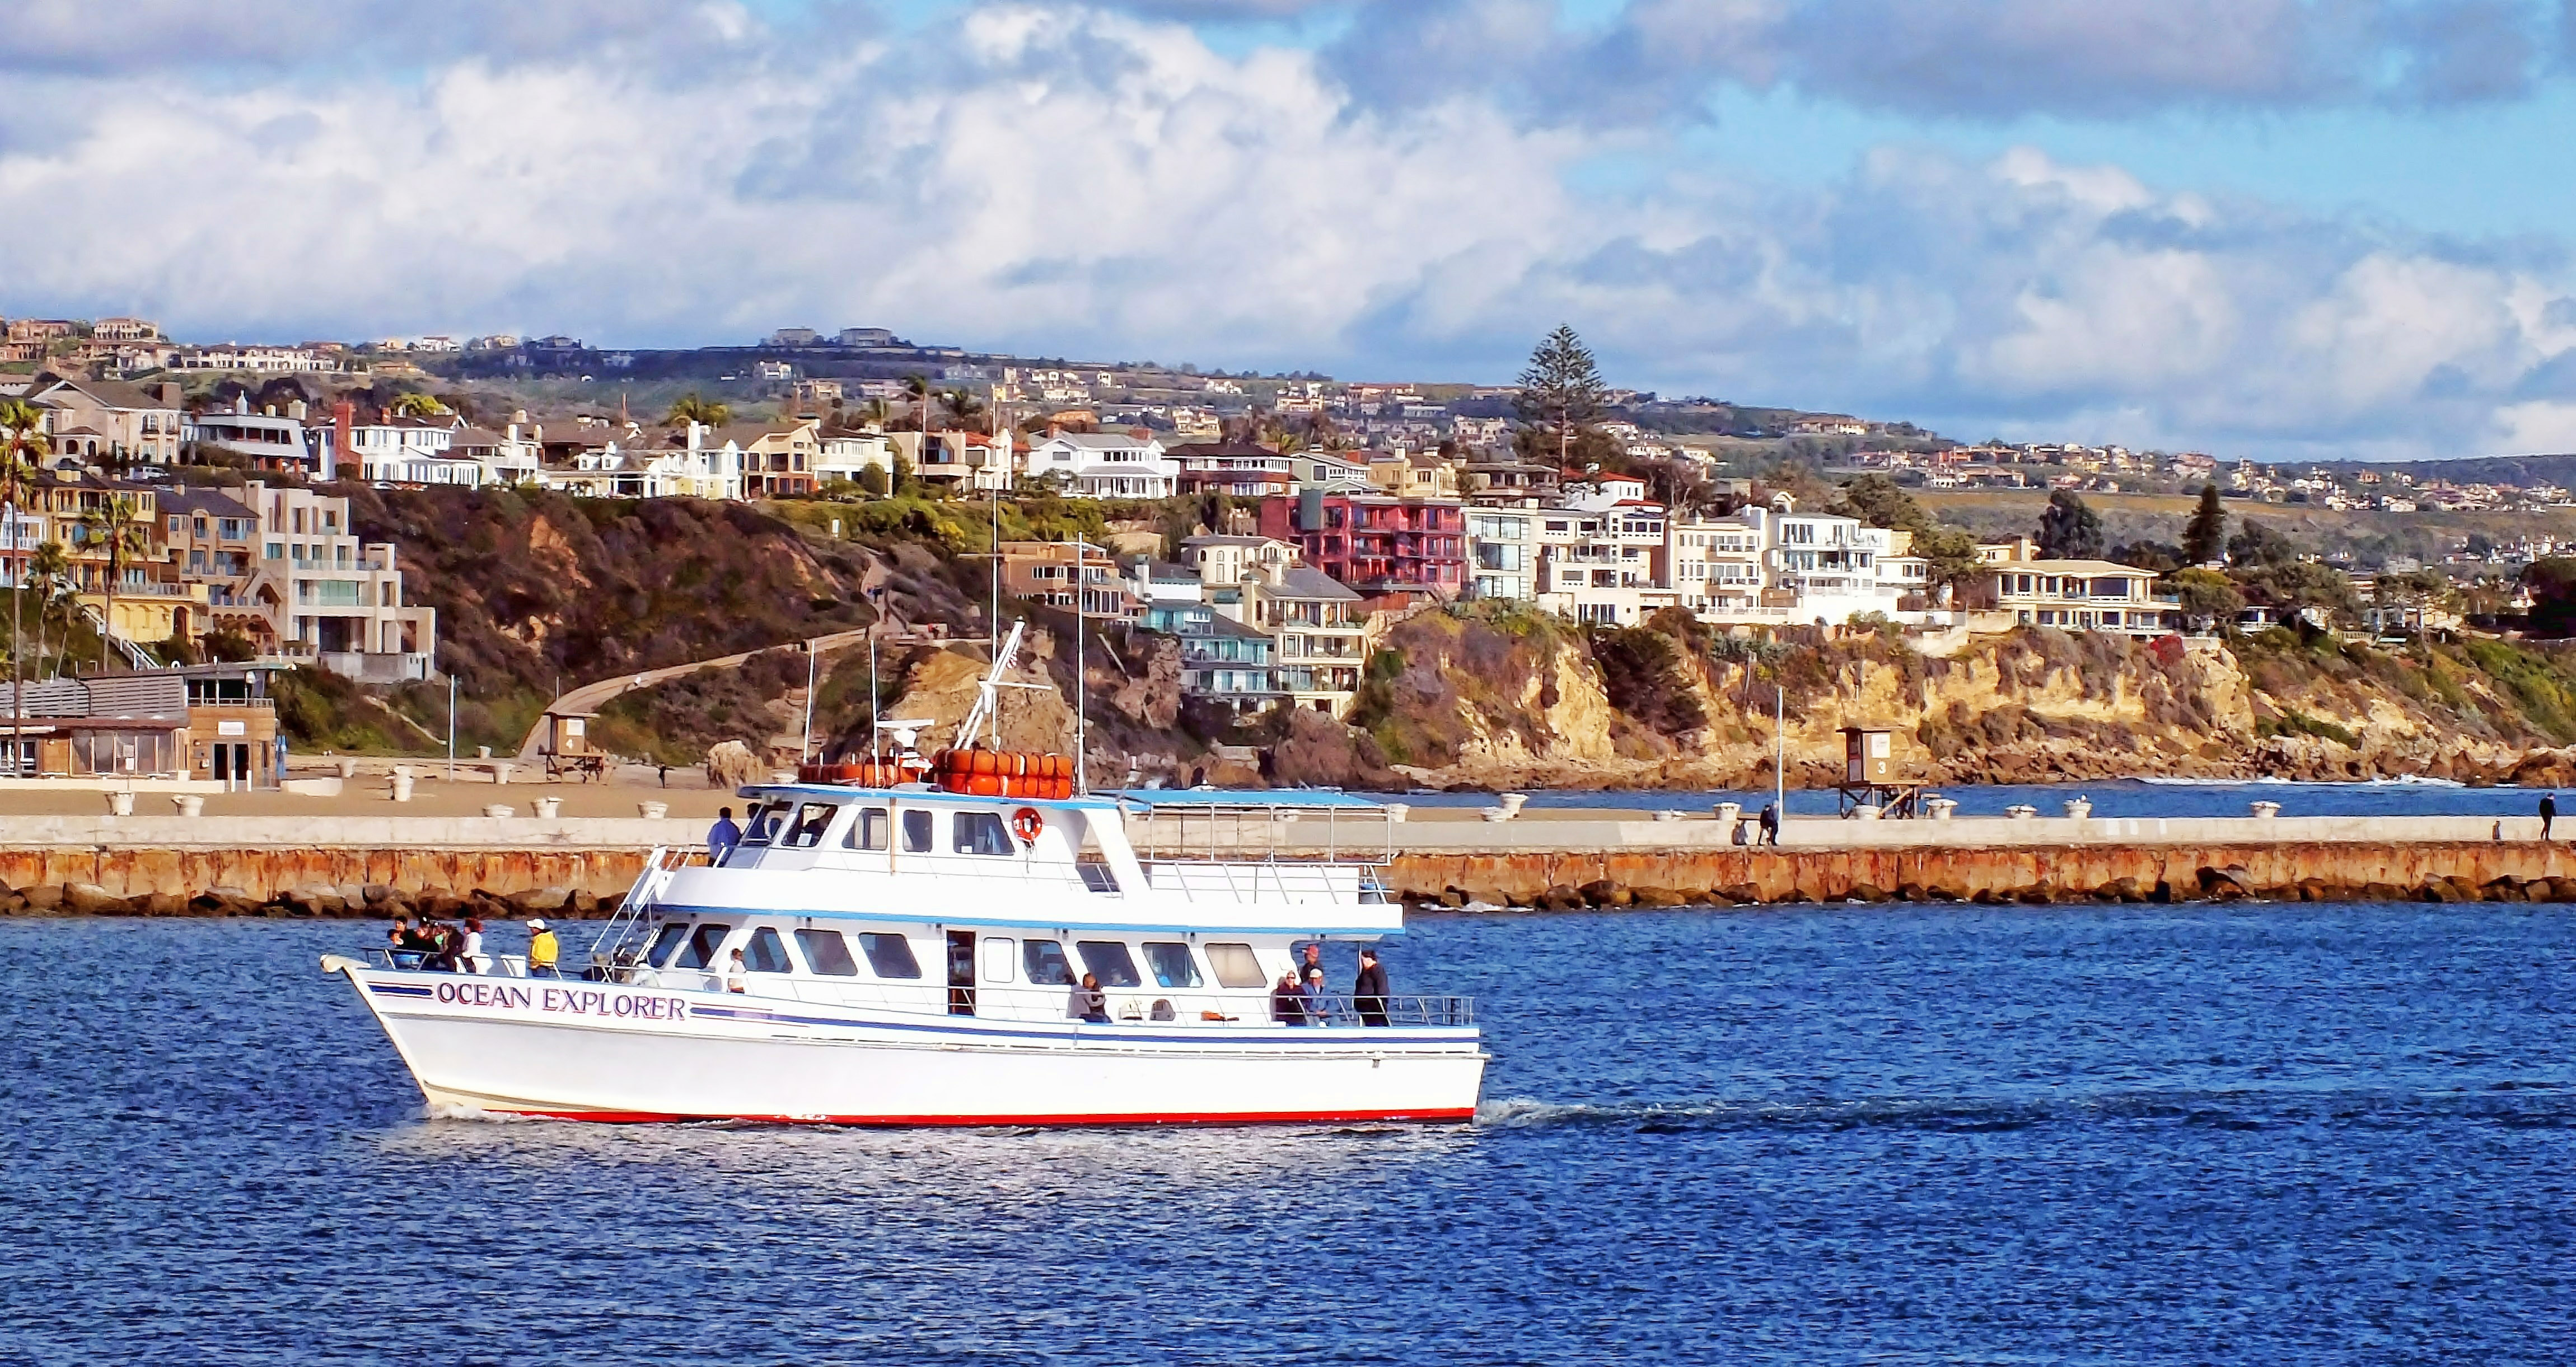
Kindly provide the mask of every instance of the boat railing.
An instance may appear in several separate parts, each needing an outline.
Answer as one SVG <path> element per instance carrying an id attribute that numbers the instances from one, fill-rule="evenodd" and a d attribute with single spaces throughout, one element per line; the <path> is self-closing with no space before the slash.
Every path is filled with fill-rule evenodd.
<path id="1" fill-rule="evenodd" d="M 1345 993 L 1300 998 L 1293 1021 L 1285 1016 L 1285 1005 L 1267 992 L 1141 986 L 1102 988 L 1112 1024 L 1146 1024 L 1275 1022 L 1288 1025 L 1466 1027 L 1476 1024 L 1473 997 L 1411 994 L 1364 998 Z M 476 972 L 439 969 L 427 952 L 376 947 L 365 952 L 372 966 L 392 971 L 452 973 L 456 976 L 522 980 L 607 983 L 624 986 L 715 993 L 723 991 L 723 975 L 706 969 L 657 968 L 640 961 L 601 963 L 531 976 L 524 955 L 486 955 Z M 752 973 L 745 998 L 851 1008 L 890 1010 L 928 1017 L 946 1017 L 949 988 L 933 980 L 811 979 Z M 973 989 L 988 1011 L 981 1019 L 1054 1020 L 1071 1019 L 1070 985 L 988 984 Z"/>
<path id="2" fill-rule="evenodd" d="M 1199 804 L 1178 800 L 1190 795 L 1178 794 L 1172 800 L 1148 801 L 1133 795 L 1121 799 L 1130 845 L 1143 862 L 1274 862 L 1363 866 L 1392 864 L 1394 853 L 1392 813 L 1378 804 L 1268 801 L 1251 794 L 1219 795 Z"/>
<path id="3" fill-rule="evenodd" d="M 1229 903 L 1270 902 L 1287 905 L 1318 903 L 1340 905 L 1355 900 L 1364 901 L 1372 881 L 1363 866 L 1271 860 L 1156 860 L 1142 864 L 1149 885 L 1158 891 L 1178 893 L 1186 901 L 1208 900 Z"/>

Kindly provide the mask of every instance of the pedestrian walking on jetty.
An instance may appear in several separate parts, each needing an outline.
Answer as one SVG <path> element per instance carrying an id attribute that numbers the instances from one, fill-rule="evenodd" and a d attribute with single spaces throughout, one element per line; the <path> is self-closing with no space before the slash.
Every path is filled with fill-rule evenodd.
<path id="1" fill-rule="evenodd" d="M 1781 815 L 1777 801 L 1765 804 L 1759 816 L 1763 844 L 1777 846 L 1779 842 Z"/>
<path id="2" fill-rule="evenodd" d="M 2551 839 L 2552 826 L 2557 809 L 2553 792 L 2543 796 L 2538 805 L 2538 812 L 2542 825 L 2542 837 L 2545 841 Z"/>

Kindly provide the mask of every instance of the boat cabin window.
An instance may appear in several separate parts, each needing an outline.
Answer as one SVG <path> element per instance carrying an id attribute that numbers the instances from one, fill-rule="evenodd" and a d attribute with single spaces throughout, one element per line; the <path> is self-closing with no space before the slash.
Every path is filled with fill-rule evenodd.
<path id="1" fill-rule="evenodd" d="M 1027 940 L 1023 947 L 1023 965 L 1028 983 L 1041 986 L 1071 985 L 1075 980 L 1059 942 L 1050 940 Z"/>
<path id="2" fill-rule="evenodd" d="M 1192 988 L 1200 986 L 1201 980 L 1187 944 L 1175 942 L 1146 942 L 1143 947 L 1147 963 L 1159 986 L 1167 988 Z"/>
<path id="3" fill-rule="evenodd" d="M 1234 989 L 1261 988 L 1269 983 L 1250 945 L 1239 943 L 1211 943 L 1204 946 L 1208 961 L 1222 987 Z"/>
<path id="4" fill-rule="evenodd" d="M 797 944 L 812 972 L 824 976 L 857 976 L 858 970 L 843 935 L 837 931 L 808 929 L 793 932 Z"/>
<path id="5" fill-rule="evenodd" d="M 1013 976 L 1014 942 L 1010 937 L 987 937 L 982 939 L 983 977 L 987 983 L 1009 983 Z"/>
<path id="6" fill-rule="evenodd" d="M 921 970 L 906 938 L 900 934 L 888 933 L 862 932 L 859 936 L 862 948 L 876 976 L 888 979 L 920 979 Z"/>
<path id="7" fill-rule="evenodd" d="M 745 967 L 750 972 L 785 974 L 793 971 L 783 943 L 775 928 L 762 927 L 754 931 L 744 949 Z"/>
<path id="8" fill-rule="evenodd" d="M 805 803 L 797 813 L 794 820 L 785 827 L 786 835 L 779 843 L 788 848 L 813 848 L 820 845 L 838 809 L 836 803 Z"/>
<path id="9" fill-rule="evenodd" d="M 686 948 L 679 956 L 675 966 L 684 969 L 704 969 L 717 962 L 717 951 L 732 929 L 725 923 L 705 923 L 695 927 Z"/>
<path id="10" fill-rule="evenodd" d="M 961 811 L 954 814 L 952 831 L 954 852 L 962 854 L 1008 856 L 1018 854 L 1017 849 L 1000 814 L 987 811 Z"/>
<path id="11" fill-rule="evenodd" d="M 1076 945 L 1087 970 L 1097 976 L 1102 987 L 1129 988 L 1140 986 L 1141 980 L 1127 946 L 1123 942 L 1103 941 L 1082 941 Z"/>
<path id="12" fill-rule="evenodd" d="M 776 836 L 786 804 L 754 803 L 747 809 L 743 827 L 742 845 L 768 845 Z"/>
<path id="13" fill-rule="evenodd" d="M 903 850 L 909 853 L 925 853 L 931 851 L 933 844 L 933 813 L 922 808 L 902 812 Z"/>
<path id="14" fill-rule="evenodd" d="M 843 844 L 848 849 L 883 851 L 888 848 L 889 826 L 887 809 L 878 807 L 862 807 L 845 836 Z"/>
<path id="15" fill-rule="evenodd" d="M 664 924 L 656 934 L 646 953 L 647 963 L 656 968 L 669 966 L 673 954 L 686 939 L 691 926 L 686 923 Z"/>

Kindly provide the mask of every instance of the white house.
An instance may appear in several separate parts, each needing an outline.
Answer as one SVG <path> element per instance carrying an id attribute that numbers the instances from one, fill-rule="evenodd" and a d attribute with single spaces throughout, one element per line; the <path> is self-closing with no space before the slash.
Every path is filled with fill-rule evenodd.
<path id="1" fill-rule="evenodd" d="M 1030 480 L 1062 475 L 1069 492 L 1085 497 L 1164 498 L 1175 493 L 1179 474 L 1178 464 L 1167 457 L 1162 443 L 1152 437 L 1137 437 L 1124 433 L 1057 433 L 1031 445 L 1022 476 Z"/>

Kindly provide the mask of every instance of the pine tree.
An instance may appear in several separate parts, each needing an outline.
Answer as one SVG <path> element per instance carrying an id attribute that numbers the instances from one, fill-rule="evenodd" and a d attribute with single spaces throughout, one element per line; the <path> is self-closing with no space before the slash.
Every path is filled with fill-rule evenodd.
<path id="1" fill-rule="evenodd" d="M 2183 537 L 2184 560 L 2190 565 L 2215 563 L 2222 558 L 2226 537 L 2226 515 L 2214 483 L 2204 485 L 2197 510 L 2188 524 Z"/>
<path id="2" fill-rule="evenodd" d="M 1518 411 L 1524 420 L 1537 422 L 1555 430 L 1560 468 L 1568 461 L 1575 431 L 1600 413 L 1605 389 L 1593 355 L 1569 325 L 1561 325 L 1536 347 L 1519 379 Z"/>
<path id="3" fill-rule="evenodd" d="M 2105 542 L 2101 521 L 2073 491 L 2061 489 L 2053 493 L 2039 524 L 2037 539 L 2044 555 L 2053 559 L 2097 559 L 2104 553 Z"/>

